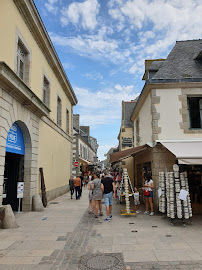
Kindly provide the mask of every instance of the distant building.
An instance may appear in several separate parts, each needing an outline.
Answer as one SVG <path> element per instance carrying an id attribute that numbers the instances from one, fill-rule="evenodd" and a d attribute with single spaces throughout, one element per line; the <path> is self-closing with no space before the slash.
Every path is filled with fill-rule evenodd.
<path id="1" fill-rule="evenodd" d="M 113 153 L 118 152 L 118 148 L 119 150 L 118 146 L 116 147 L 109 148 L 111 149 L 105 154 L 106 160 L 106 169 L 110 170 L 111 168 L 110 155 Z"/>
<path id="2" fill-rule="evenodd" d="M 134 100 L 130 101 L 122 101 L 122 115 L 120 131 L 118 136 L 119 144 L 119 151 L 121 151 L 134 147 L 134 127 L 133 123 L 130 118 L 133 111 L 136 105 L 138 97 Z M 132 182 L 133 182 L 134 178 L 134 164 L 133 159 L 132 157 L 128 157 L 121 161 L 120 164 L 119 168 L 127 168 L 129 176 Z"/>
<path id="3" fill-rule="evenodd" d="M 90 135 L 90 127 L 88 126 L 80 126 L 80 115 L 78 114 L 74 114 L 73 117 L 73 138 L 72 159 L 72 175 L 75 176 L 80 172 L 87 173 L 85 172 L 97 170 L 96 169 L 97 163 L 98 160 L 97 155 L 98 144 L 96 139 L 91 136 Z M 79 162 L 79 166 L 75 168 L 75 162 Z"/>

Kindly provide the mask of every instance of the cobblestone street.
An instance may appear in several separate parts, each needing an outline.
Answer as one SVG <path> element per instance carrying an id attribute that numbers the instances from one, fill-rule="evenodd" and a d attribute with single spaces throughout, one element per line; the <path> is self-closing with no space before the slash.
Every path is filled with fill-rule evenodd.
<path id="1" fill-rule="evenodd" d="M 84 190 L 81 200 L 71 200 L 69 194 L 67 194 L 51 202 L 44 212 L 38 213 L 34 212 L 15 214 L 20 228 L 9 230 L 0 230 L 0 269 L 16 269 L 20 270 L 27 269 L 47 270 L 62 269 L 77 269 L 81 270 L 90 269 L 94 270 L 105 269 L 195 269 L 202 269 L 202 221 L 201 217 L 195 218 L 193 227 L 187 221 L 187 226 L 184 228 L 181 223 L 176 222 L 172 228 L 168 219 L 163 219 L 159 216 L 146 216 L 141 213 L 136 217 L 129 217 L 120 216 L 120 209 L 124 209 L 124 205 L 117 204 L 114 199 L 113 212 L 113 217 L 111 222 L 104 222 L 105 214 L 104 204 L 103 207 L 104 216 L 96 220 L 88 212 L 88 207 L 87 190 Z"/>

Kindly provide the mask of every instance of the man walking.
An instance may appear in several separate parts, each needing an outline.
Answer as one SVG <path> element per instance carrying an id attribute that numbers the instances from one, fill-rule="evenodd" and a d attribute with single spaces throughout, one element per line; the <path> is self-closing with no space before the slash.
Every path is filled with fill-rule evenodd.
<path id="1" fill-rule="evenodd" d="M 77 176 L 75 180 L 74 178 L 74 186 L 75 190 L 76 200 L 80 199 L 80 194 L 81 184 L 81 180 L 79 176 Z"/>
<path id="2" fill-rule="evenodd" d="M 101 187 L 103 194 L 104 192 L 104 197 L 106 208 L 107 217 L 104 221 L 110 221 L 112 217 L 112 198 L 116 197 L 115 196 L 115 185 L 112 178 L 110 177 L 108 172 L 105 172 L 105 176 L 101 181 Z"/>

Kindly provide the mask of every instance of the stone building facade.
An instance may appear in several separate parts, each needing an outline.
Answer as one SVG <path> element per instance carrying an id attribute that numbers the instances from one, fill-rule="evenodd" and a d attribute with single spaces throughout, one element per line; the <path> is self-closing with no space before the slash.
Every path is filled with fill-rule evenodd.
<path id="1" fill-rule="evenodd" d="M 15 211 L 18 203 L 17 192 L 17 184 L 24 181 L 24 192 L 22 202 L 22 211 L 28 211 L 32 210 L 32 199 L 33 195 L 41 193 L 41 188 L 39 168 L 43 168 L 47 197 L 48 201 L 66 192 L 67 190 L 67 180 L 70 176 L 71 168 L 72 124 L 72 117 L 73 107 L 78 102 L 70 83 L 53 46 L 34 3 L 32 0 L 23 1 L 9 0 L 1 0 L 0 18 L 0 22 L 2 26 L 0 32 L 2 39 L 0 46 L 0 165 L 0 204 L 10 204 Z M 22 135 L 20 145 L 17 145 L 20 133 Z M 8 10 L 12 16 L 8 16 Z"/>
<path id="2" fill-rule="evenodd" d="M 135 169 L 135 178 L 138 186 L 142 186 L 143 178 L 143 174 L 147 171 L 151 171 L 155 185 L 154 194 L 154 201 L 157 205 L 157 197 L 159 171 L 172 171 L 175 163 L 181 162 L 180 156 L 178 155 L 177 150 L 172 151 L 170 147 L 164 146 L 175 144 L 174 149 L 179 149 L 180 144 L 187 145 L 187 148 L 180 152 L 185 152 L 190 156 L 189 161 L 192 165 L 196 164 L 200 165 L 200 157 L 196 158 L 196 154 L 188 149 L 191 145 L 202 141 L 201 131 L 202 127 L 202 115 L 200 112 L 200 100 L 202 100 L 202 75 L 200 65 L 200 57 L 202 49 L 202 40 L 192 40 L 188 41 L 177 42 L 166 60 L 160 59 L 146 61 L 145 65 L 146 69 L 143 77 L 145 83 L 136 106 L 132 114 L 131 119 L 134 123 L 134 133 L 136 136 L 135 147 L 147 144 L 147 149 L 134 155 Z M 196 122 L 192 113 L 192 102 L 198 103 L 198 111 L 194 112 L 200 120 Z M 196 125 L 194 128 L 192 122 Z M 186 157 L 184 161 L 186 165 Z"/>

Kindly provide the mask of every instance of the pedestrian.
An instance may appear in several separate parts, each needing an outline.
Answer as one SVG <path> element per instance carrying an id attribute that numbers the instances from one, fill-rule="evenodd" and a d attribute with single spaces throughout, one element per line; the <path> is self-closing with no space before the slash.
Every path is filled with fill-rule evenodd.
<path id="1" fill-rule="evenodd" d="M 115 185 L 112 177 L 110 177 L 108 172 L 105 172 L 105 176 L 101 181 L 101 185 L 102 191 L 104 195 L 105 204 L 106 208 L 107 218 L 103 221 L 109 221 L 110 223 L 112 216 L 112 198 L 116 197 L 115 196 Z"/>
<path id="2" fill-rule="evenodd" d="M 81 180 L 79 176 L 77 176 L 74 180 L 74 186 L 75 190 L 76 200 L 80 199 L 80 195 L 81 185 Z"/>
<path id="3" fill-rule="evenodd" d="M 84 177 L 82 172 L 80 172 L 80 176 L 79 176 L 81 180 L 80 194 L 80 198 L 82 195 L 82 189 L 83 185 Z"/>
<path id="4" fill-rule="evenodd" d="M 92 214 L 90 213 L 94 214 L 95 204 L 95 202 L 93 200 L 93 193 L 92 186 L 93 182 L 91 179 L 88 183 L 88 187 L 89 193 L 88 195 L 89 199 L 89 214 Z"/>
<path id="5" fill-rule="evenodd" d="M 98 218 L 98 209 L 99 207 L 100 215 L 101 216 L 103 215 L 102 211 L 102 207 L 101 202 L 102 198 L 101 181 L 97 175 L 95 173 L 93 176 L 93 179 L 94 177 L 92 186 L 93 194 L 93 200 L 95 204 L 95 218 Z"/>
<path id="6" fill-rule="evenodd" d="M 69 183 L 70 192 L 71 196 L 71 199 L 74 199 L 72 197 L 74 193 L 74 181 L 73 176 L 70 176 Z"/>
<path id="7" fill-rule="evenodd" d="M 84 188 L 85 190 L 86 182 L 86 178 L 87 176 L 85 172 L 84 175 L 84 181 L 83 182 Z"/>
<path id="8" fill-rule="evenodd" d="M 134 203 L 135 207 L 134 205 L 135 213 L 139 213 L 142 211 L 139 210 L 140 204 L 140 195 L 138 190 L 137 187 L 134 187 Z"/>
<path id="9" fill-rule="evenodd" d="M 149 204 L 151 209 L 150 216 L 152 216 L 154 215 L 153 206 L 153 193 L 154 185 L 153 180 L 152 180 L 150 175 L 147 175 L 145 178 L 144 188 L 143 186 L 145 200 L 146 208 L 146 212 L 145 210 L 144 214 L 149 214 Z"/>

